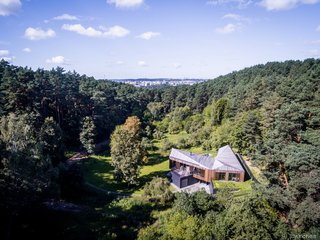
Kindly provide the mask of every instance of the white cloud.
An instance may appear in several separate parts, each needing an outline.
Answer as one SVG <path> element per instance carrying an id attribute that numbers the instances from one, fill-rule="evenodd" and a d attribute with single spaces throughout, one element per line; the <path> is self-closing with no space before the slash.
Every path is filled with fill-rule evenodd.
<path id="1" fill-rule="evenodd" d="M 67 14 L 62 14 L 62 15 L 54 17 L 53 20 L 71 20 L 69 21 L 75 20 L 79 20 L 79 18 L 75 16 Z"/>
<path id="2" fill-rule="evenodd" d="M 109 30 L 103 33 L 104 36 L 113 38 L 122 37 L 123 37 L 129 34 L 130 32 L 130 31 L 120 26 L 114 26 L 110 28 L 109 29 Z"/>
<path id="3" fill-rule="evenodd" d="M 0 61 L 3 60 L 8 61 L 6 62 L 11 62 L 16 58 L 13 56 L 9 56 L 10 52 L 9 50 L 0 50 Z"/>
<path id="4" fill-rule="evenodd" d="M 240 15 L 231 13 L 227 13 L 229 14 L 225 14 L 222 18 L 223 19 L 230 19 L 240 22 L 250 22 L 250 19 Z"/>
<path id="5" fill-rule="evenodd" d="M 9 50 L 0 50 L 0 56 L 6 56 L 10 54 Z"/>
<path id="6" fill-rule="evenodd" d="M 15 58 L 16 57 L 0 57 L 0 60 L 3 60 L 8 62 L 12 62 Z"/>
<path id="7" fill-rule="evenodd" d="M 56 33 L 51 29 L 46 30 L 48 31 L 43 30 L 40 28 L 34 28 L 30 27 L 25 30 L 25 37 L 30 40 L 41 40 L 51 38 L 56 36 Z"/>
<path id="8" fill-rule="evenodd" d="M 29 48 L 24 48 L 22 51 L 29 53 L 31 52 L 31 49 Z"/>
<path id="9" fill-rule="evenodd" d="M 281 10 L 286 10 L 291 9 L 299 5 L 304 4 L 315 4 L 319 2 L 319 0 L 264 0 L 259 3 L 268 10 L 276 10 L 274 11 Z"/>
<path id="10" fill-rule="evenodd" d="M 220 28 L 216 28 L 216 32 L 220 34 L 228 34 L 232 33 L 241 29 L 241 25 L 238 24 L 234 24 L 230 23 Z"/>
<path id="11" fill-rule="evenodd" d="M 144 61 L 140 61 L 139 60 L 138 65 L 142 67 L 146 67 L 147 65 L 148 64 Z"/>
<path id="12" fill-rule="evenodd" d="M 151 40 L 149 39 L 162 35 L 158 32 L 153 32 L 149 31 L 151 32 L 147 32 L 140 34 L 142 35 L 136 36 L 139 38 L 146 40 Z"/>
<path id="13" fill-rule="evenodd" d="M 208 0 L 206 3 L 209 5 L 217 6 L 221 5 L 232 4 L 236 4 L 238 8 L 244 8 L 251 4 L 254 1 L 250 0 Z"/>
<path id="14" fill-rule="evenodd" d="M 140 6 L 144 3 L 144 0 L 107 0 L 108 5 L 109 4 L 113 4 L 118 8 L 136 8 Z"/>
<path id="15" fill-rule="evenodd" d="M 320 24 L 316 29 L 316 31 L 319 31 L 320 33 Z"/>
<path id="16" fill-rule="evenodd" d="M 55 56 L 51 58 L 46 60 L 46 63 L 52 64 L 63 65 L 67 64 L 67 61 L 64 56 Z"/>
<path id="17" fill-rule="evenodd" d="M 20 0 L 0 0 L 0 16 L 7 16 L 15 13 L 21 8 L 21 4 L 22 5 Z"/>
<path id="18" fill-rule="evenodd" d="M 107 29 L 103 28 L 105 29 L 101 31 L 96 29 L 92 27 L 85 28 L 80 24 L 68 25 L 70 24 L 64 24 L 62 27 L 63 31 L 64 30 L 75 32 L 81 35 L 84 35 L 90 37 L 97 37 L 116 38 L 123 37 L 129 34 L 131 32 L 130 31 L 120 26 L 114 26 Z M 100 29 L 103 27 L 99 27 Z"/>
<path id="19" fill-rule="evenodd" d="M 123 65 L 125 63 L 123 61 L 119 60 L 120 61 L 116 61 L 115 64 L 118 65 Z"/>
<path id="20" fill-rule="evenodd" d="M 91 27 L 85 28 L 80 24 L 68 25 L 70 24 L 64 24 L 62 27 L 63 31 L 64 30 L 75 32 L 81 35 L 83 35 L 91 37 L 100 37 L 102 36 L 102 32 L 95 29 Z"/>

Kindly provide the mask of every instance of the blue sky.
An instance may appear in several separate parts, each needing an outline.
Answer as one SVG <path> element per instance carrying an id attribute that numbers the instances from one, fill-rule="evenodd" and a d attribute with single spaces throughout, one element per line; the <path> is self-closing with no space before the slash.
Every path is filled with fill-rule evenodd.
<path id="1" fill-rule="evenodd" d="M 211 78 L 250 66 L 271 61 L 279 61 L 320 57 L 320 0 L 154 0 L 11 0 L 0 0 L 0 57 L 16 65 L 48 69 L 58 66 L 97 78 L 138 78 L 142 77 L 203 78 Z"/>

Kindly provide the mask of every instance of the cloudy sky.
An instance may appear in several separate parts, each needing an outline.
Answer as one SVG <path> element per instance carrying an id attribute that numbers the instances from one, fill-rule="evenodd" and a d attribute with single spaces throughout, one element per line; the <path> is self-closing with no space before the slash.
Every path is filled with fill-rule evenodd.
<path id="1" fill-rule="evenodd" d="M 320 58 L 320 0 L 150 0 L 0 0 L 0 57 L 16 65 L 48 69 L 58 66 L 97 78 L 137 78 L 141 77 L 210 78 L 249 66 L 270 61 L 282 61 L 292 59 L 303 59 L 311 57 Z"/>

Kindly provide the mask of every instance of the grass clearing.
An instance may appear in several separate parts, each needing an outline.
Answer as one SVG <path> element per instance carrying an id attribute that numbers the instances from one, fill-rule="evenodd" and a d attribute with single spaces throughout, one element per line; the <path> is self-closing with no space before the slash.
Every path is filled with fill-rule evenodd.
<path id="1" fill-rule="evenodd" d="M 180 139 L 186 139 L 191 135 L 186 132 L 187 131 L 183 131 L 177 134 L 165 134 L 165 137 L 173 144 L 175 148 L 179 148 L 177 146 Z M 217 152 L 214 148 L 210 151 L 206 151 L 200 146 L 196 147 L 193 147 L 182 149 L 190 152 L 201 154 L 211 154 L 214 156 L 215 156 Z M 159 148 L 157 149 L 162 149 L 164 139 L 160 140 L 157 140 L 155 146 Z M 169 154 L 168 152 L 167 154 Z"/>
<path id="2" fill-rule="evenodd" d="M 248 180 L 244 182 L 233 182 L 221 181 L 213 180 L 214 188 L 218 190 L 221 189 L 226 189 L 235 190 L 234 195 L 234 196 L 238 197 L 243 196 L 249 194 L 252 190 L 251 183 L 252 185 L 252 180 Z"/>
<path id="3" fill-rule="evenodd" d="M 152 178 L 158 176 L 165 177 L 169 170 L 169 161 L 167 157 L 160 154 L 156 151 L 153 152 L 150 152 L 149 158 L 149 162 L 141 168 L 139 179 L 140 182 L 138 186 L 129 186 L 124 182 L 117 182 L 113 177 L 113 167 L 111 164 L 111 157 L 106 155 L 96 155 L 90 156 L 90 158 L 82 162 L 82 167 L 84 171 L 84 179 L 88 182 L 106 190 L 111 191 L 123 193 L 143 194 L 143 187 L 145 183 L 151 181 Z"/>
<path id="4" fill-rule="evenodd" d="M 252 180 L 248 180 L 244 182 L 234 182 L 220 181 L 214 180 L 213 182 L 216 189 L 226 188 L 233 189 L 237 189 L 241 191 L 251 190 L 252 189 L 251 186 Z"/>
<path id="5" fill-rule="evenodd" d="M 173 143 L 177 143 L 180 139 L 185 139 L 190 135 L 185 131 L 183 131 L 177 134 L 165 134 L 165 135 L 168 139 L 169 141 Z"/>

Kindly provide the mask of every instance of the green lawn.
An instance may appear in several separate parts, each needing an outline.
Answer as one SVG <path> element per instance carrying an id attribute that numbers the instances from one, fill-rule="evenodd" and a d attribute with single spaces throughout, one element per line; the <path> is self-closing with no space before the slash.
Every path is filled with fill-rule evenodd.
<path id="1" fill-rule="evenodd" d="M 149 156 L 149 162 L 142 167 L 140 174 L 139 180 L 140 184 L 136 187 L 129 186 L 123 182 L 118 182 L 113 179 L 113 168 L 110 163 L 111 159 L 111 156 L 95 155 L 91 156 L 88 160 L 84 160 L 82 166 L 84 170 L 84 177 L 86 181 L 99 187 L 110 191 L 114 191 L 118 192 L 127 193 L 141 194 L 143 191 L 143 187 L 145 183 L 150 181 L 154 177 L 158 176 L 165 177 L 169 170 L 169 162 L 167 157 L 162 155 L 157 152 L 152 152 Z"/>
<path id="2" fill-rule="evenodd" d="M 111 159 L 110 154 L 100 155 L 95 155 L 91 156 L 88 160 L 84 160 L 82 166 L 84 170 L 84 177 L 86 181 L 99 187 L 107 190 L 112 191 L 124 193 L 130 193 L 139 194 L 143 193 L 143 187 L 145 183 L 150 181 L 154 177 L 159 176 L 164 178 L 169 171 L 169 163 L 168 156 L 171 150 L 163 152 L 161 151 L 163 140 L 154 140 L 153 143 L 156 149 L 155 151 L 149 151 L 149 162 L 141 168 L 140 176 L 139 178 L 140 184 L 136 187 L 129 187 L 126 183 L 122 182 L 118 182 L 113 179 L 113 168 L 110 163 Z M 172 143 L 176 143 L 180 138 L 187 137 L 188 134 L 185 132 L 177 134 L 170 134 L 166 135 Z M 201 152 L 200 148 L 194 152 Z"/>
<path id="3" fill-rule="evenodd" d="M 183 131 L 177 134 L 165 134 L 165 135 L 168 139 L 169 141 L 173 143 L 177 143 L 178 141 L 179 140 L 183 138 L 186 138 L 190 135 L 185 131 Z"/>
<path id="4" fill-rule="evenodd" d="M 247 194 L 251 192 L 252 190 L 251 183 L 252 185 L 252 180 L 248 180 L 244 182 L 232 182 L 220 181 L 214 180 L 213 182 L 215 190 L 216 189 L 226 189 L 235 190 L 234 195 L 237 196 L 242 196 Z"/>
<path id="5" fill-rule="evenodd" d="M 173 143 L 175 148 L 177 148 L 177 146 L 175 146 L 178 142 L 181 139 L 185 139 L 189 137 L 189 134 L 185 131 L 183 131 L 177 134 L 165 134 L 165 137 L 172 143 Z M 204 151 L 201 146 L 197 147 L 193 147 L 185 149 L 182 150 L 184 150 L 192 152 L 201 154 L 205 154 L 209 153 L 213 155 L 213 157 L 217 153 L 215 149 L 214 149 L 211 151 Z M 160 150 L 162 147 L 163 140 L 159 141 L 156 141 L 155 147 L 156 145 Z"/>

